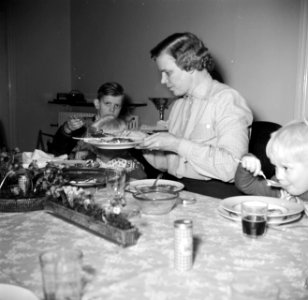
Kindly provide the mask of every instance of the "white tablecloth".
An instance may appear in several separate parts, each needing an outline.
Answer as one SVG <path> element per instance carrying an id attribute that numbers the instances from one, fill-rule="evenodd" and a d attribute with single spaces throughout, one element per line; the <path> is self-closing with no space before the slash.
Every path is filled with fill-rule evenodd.
<path id="1" fill-rule="evenodd" d="M 132 220 L 142 233 L 135 246 L 123 248 L 76 226 L 43 211 L 24 213 L 0 213 L 0 283 L 9 283 L 24 287 L 32 291 L 42 300 L 42 283 L 38 256 L 40 252 L 61 247 L 82 249 L 84 256 L 84 268 L 87 274 L 88 283 L 85 288 L 84 300 L 94 294 L 100 295 L 99 299 L 149 299 L 153 300 L 176 299 L 238 299 L 234 294 L 234 288 L 243 281 L 248 289 L 257 284 L 259 288 L 253 299 L 308 299 L 308 292 L 304 288 L 304 280 L 308 275 L 308 227 L 291 228 L 284 230 L 269 229 L 263 238 L 255 240 L 244 237 L 241 232 L 241 224 L 222 218 L 217 211 L 220 200 L 196 194 L 197 203 L 189 206 L 178 205 L 170 214 L 161 216 L 152 216 L 142 215 Z M 188 218 L 193 220 L 195 244 L 195 256 L 193 268 L 189 271 L 181 273 L 173 268 L 174 219 Z M 297 223 L 308 226 L 308 219 L 304 217 Z M 268 292 L 270 296 L 264 298 L 262 291 Z M 128 202 L 134 201 L 128 193 Z"/>

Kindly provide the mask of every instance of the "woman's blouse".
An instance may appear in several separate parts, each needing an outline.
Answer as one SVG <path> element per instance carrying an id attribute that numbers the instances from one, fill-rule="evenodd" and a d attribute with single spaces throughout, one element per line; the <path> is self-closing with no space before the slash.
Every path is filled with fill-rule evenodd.
<path id="1" fill-rule="evenodd" d="M 248 151 L 249 129 L 253 119 L 252 114 L 243 97 L 236 91 L 228 86 L 218 82 L 208 77 L 203 83 L 197 86 L 192 94 L 177 100 L 174 104 L 170 113 L 168 124 L 169 132 L 177 137 L 181 138 L 178 153 L 155 151 L 148 152 L 144 155 L 148 162 L 158 169 L 167 171 L 171 174 L 179 178 L 185 177 L 202 180 L 209 180 L 213 178 L 227 182 L 232 182 L 236 171 L 237 163 L 234 157 L 240 157 Z"/>

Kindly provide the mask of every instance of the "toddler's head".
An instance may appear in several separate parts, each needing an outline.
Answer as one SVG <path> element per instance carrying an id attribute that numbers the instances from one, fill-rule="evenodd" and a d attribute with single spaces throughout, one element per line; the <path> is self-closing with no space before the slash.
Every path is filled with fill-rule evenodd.
<path id="1" fill-rule="evenodd" d="M 302 121 L 294 121 L 282 127 L 272 134 L 266 148 L 266 153 L 272 164 L 274 164 L 276 168 L 276 176 L 283 188 L 293 195 L 299 195 L 307 191 L 308 191 L 308 125 Z"/>

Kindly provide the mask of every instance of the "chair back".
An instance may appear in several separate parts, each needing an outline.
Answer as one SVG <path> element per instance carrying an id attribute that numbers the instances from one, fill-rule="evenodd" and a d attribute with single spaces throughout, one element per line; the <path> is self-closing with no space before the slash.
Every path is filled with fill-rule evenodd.
<path id="1" fill-rule="evenodd" d="M 36 148 L 37 149 L 44 151 L 46 153 L 52 153 L 52 151 L 51 147 L 54 135 L 47 133 L 45 133 L 41 130 L 39 130 L 37 139 Z"/>
<path id="2" fill-rule="evenodd" d="M 266 154 L 266 146 L 270 138 L 271 133 L 279 129 L 282 126 L 274 122 L 262 121 L 254 121 L 252 124 L 251 129 L 249 145 L 249 152 L 253 154 L 260 159 L 263 171 L 266 176 L 270 179 L 275 173 L 275 167 L 271 163 Z"/>
<path id="3" fill-rule="evenodd" d="M 136 115 L 132 115 L 128 121 L 127 122 L 127 126 L 129 130 L 137 130 L 139 126 L 139 117 Z"/>

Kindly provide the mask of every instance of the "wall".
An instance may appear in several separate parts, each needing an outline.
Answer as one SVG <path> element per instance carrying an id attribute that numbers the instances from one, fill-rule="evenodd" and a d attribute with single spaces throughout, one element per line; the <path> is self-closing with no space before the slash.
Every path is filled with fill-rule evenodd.
<path id="1" fill-rule="evenodd" d="M 6 21 L 7 17 L 6 12 L 6 2 L 2 1 L 0 4 L 0 66 L 1 64 L 0 73 L 0 147 L 4 146 L 8 144 L 9 121 L 9 117 L 8 84 L 7 80 L 8 76 L 7 64 L 8 60 L 7 50 L 6 27 Z"/>
<path id="2" fill-rule="evenodd" d="M 14 75 L 12 88 L 13 92 L 10 101 L 15 103 L 15 113 L 12 117 L 15 122 L 16 133 L 11 146 L 17 146 L 24 151 L 31 151 L 35 148 L 37 135 L 40 128 L 46 132 L 51 132 L 56 130 L 49 125 L 57 122 L 57 107 L 47 104 L 48 100 L 52 100 L 57 91 L 69 91 L 71 86 L 70 37 L 70 4 L 69 0 L 31 0 L 27 1 L 19 0 L 11 0 L 9 3 L 9 20 L 8 24 L 9 42 L 9 55 L 15 57 L 9 66 L 10 73 Z"/>
<path id="3" fill-rule="evenodd" d="M 8 106 L 12 108 L 10 121 L 12 132 L 10 139 L 12 146 L 18 146 L 24 151 L 34 150 L 38 128 L 51 132 L 56 130 L 49 125 L 57 122 L 57 111 L 70 109 L 47 104 L 58 92 L 79 89 L 90 99 L 95 97 L 98 86 L 105 81 L 116 80 L 122 83 L 134 102 L 147 102 L 149 106 L 135 109 L 142 123 L 153 124 L 158 120 L 158 113 L 153 104 L 148 101 L 148 97 L 170 96 L 167 90 L 160 84 L 159 74 L 149 56 L 150 49 L 163 38 L 172 33 L 179 31 L 192 31 L 203 39 L 218 62 L 226 82 L 241 92 L 246 98 L 253 110 L 257 119 L 270 120 L 284 124 L 294 117 L 294 106 L 296 87 L 299 34 L 300 1 L 287 0 L 102 0 L 8 0 L 9 8 L 8 29 L 0 31 L 0 42 L 5 41 L 5 36 L 8 32 L 8 68 L 9 80 L 5 83 L 6 71 L 2 69 L 0 74 L 1 86 L 6 89 L 0 93 L 1 121 L 9 122 L 5 117 Z M 1 44 L 0 51 L 0 59 L 5 61 L 5 50 Z"/>
<path id="4" fill-rule="evenodd" d="M 294 105 L 296 90 L 296 81 L 299 29 L 300 1 L 288 0 L 145 0 L 91 0 L 75 0 L 71 2 L 72 42 L 72 86 L 90 95 L 94 94 L 101 83 L 108 80 L 116 80 L 122 83 L 134 101 L 138 102 L 147 101 L 148 97 L 170 95 L 159 83 L 159 77 L 155 65 L 149 58 L 149 50 L 163 38 L 172 33 L 182 31 L 192 31 L 203 39 L 218 62 L 226 82 L 241 92 L 248 101 L 254 112 L 257 119 L 270 120 L 281 123 L 285 123 L 294 117 Z M 144 124 L 157 122 L 158 114 L 152 103 L 148 102 L 148 107 L 135 109 Z"/>

